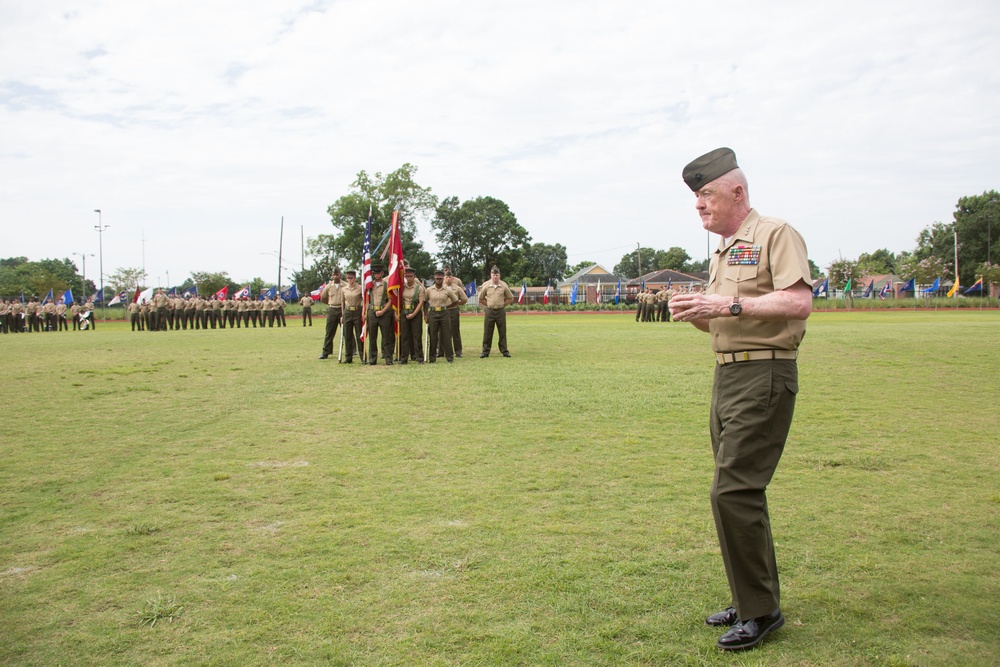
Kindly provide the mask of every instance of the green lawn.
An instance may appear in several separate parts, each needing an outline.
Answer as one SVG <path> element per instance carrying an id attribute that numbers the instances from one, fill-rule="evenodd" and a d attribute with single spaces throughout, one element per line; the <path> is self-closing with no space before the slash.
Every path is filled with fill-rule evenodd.
<path id="1" fill-rule="evenodd" d="M 318 361 L 323 325 L 280 329 L 133 333 L 117 322 L 96 331 L 3 336 L 5 398 L 0 427 L 0 665 L 995 665 L 1000 624 L 1000 480 L 996 458 L 1000 311 L 817 313 L 811 318 L 801 357 L 797 418 L 769 495 L 788 624 L 756 650 L 733 657 L 714 648 L 718 634 L 701 620 L 729 602 L 708 501 L 712 470 L 707 418 L 713 360 L 706 335 L 682 324 L 636 324 L 632 315 L 509 316 L 510 358 L 477 358 L 482 318 L 462 318 L 467 355 L 452 365 L 372 367 Z"/>

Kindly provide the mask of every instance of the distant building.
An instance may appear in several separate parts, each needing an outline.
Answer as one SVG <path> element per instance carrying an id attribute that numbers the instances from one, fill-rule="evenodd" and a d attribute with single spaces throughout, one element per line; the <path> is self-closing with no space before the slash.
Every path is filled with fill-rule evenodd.
<path id="1" fill-rule="evenodd" d="M 611 273 L 599 264 L 593 264 L 580 270 L 557 285 L 555 291 L 559 293 L 560 302 L 569 304 L 574 284 L 579 284 L 577 299 L 577 304 L 588 303 L 597 303 L 597 289 L 599 284 L 602 293 L 601 302 L 606 304 L 613 299 L 620 277 Z"/>

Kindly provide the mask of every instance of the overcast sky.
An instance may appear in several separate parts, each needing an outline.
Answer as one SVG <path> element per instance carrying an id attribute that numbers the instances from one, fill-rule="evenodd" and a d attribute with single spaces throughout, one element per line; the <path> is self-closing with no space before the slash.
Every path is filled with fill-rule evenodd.
<path id="1" fill-rule="evenodd" d="M 359 170 L 388 173 L 408 162 L 418 166 L 417 181 L 441 198 L 491 196 L 505 201 L 536 242 L 563 243 L 571 264 L 590 259 L 612 268 L 629 249 L 683 247 L 693 258 L 705 258 L 708 241 L 679 172 L 690 159 L 719 146 L 733 147 L 749 178 L 751 202 L 763 214 L 786 218 L 802 232 L 817 265 L 881 248 L 910 251 L 920 230 L 935 221 L 950 222 L 958 198 L 999 187 L 1000 12 L 988 1 L 711 2 L 555 0 L 445 1 L 76 0 L 0 1 L 0 257 L 60 258 L 99 252 L 98 213 L 102 210 L 104 272 L 144 265 L 152 285 L 180 284 L 192 271 L 227 271 L 235 281 L 276 278 L 280 220 L 285 220 L 284 253 L 288 270 L 300 269 L 301 237 L 333 232 L 325 209 L 346 192 Z M 436 249 L 426 220 L 419 227 L 425 247 Z M 98 283 L 97 256 L 87 259 L 87 275 Z"/>

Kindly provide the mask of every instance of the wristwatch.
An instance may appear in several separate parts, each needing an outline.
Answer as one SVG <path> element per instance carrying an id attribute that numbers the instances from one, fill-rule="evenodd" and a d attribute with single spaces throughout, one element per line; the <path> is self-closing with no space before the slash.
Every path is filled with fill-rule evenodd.
<path id="1" fill-rule="evenodd" d="M 730 313 L 734 316 L 739 316 L 742 311 L 742 306 L 739 301 L 739 297 L 734 297 L 734 301 L 729 307 Z"/>

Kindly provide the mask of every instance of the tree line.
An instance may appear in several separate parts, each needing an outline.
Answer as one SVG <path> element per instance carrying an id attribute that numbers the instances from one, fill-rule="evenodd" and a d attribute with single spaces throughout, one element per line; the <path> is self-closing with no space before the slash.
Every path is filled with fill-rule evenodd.
<path id="1" fill-rule="evenodd" d="M 394 208 L 400 212 L 404 256 L 420 277 L 428 277 L 439 264 L 449 264 L 454 274 L 466 281 L 486 281 L 492 266 L 497 265 L 508 282 L 538 286 L 555 283 L 596 262 L 585 261 L 569 266 L 565 245 L 534 242 L 505 202 L 487 195 L 463 201 L 453 195 L 442 199 L 416 181 L 417 166 L 407 163 L 389 174 L 360 172 L 346 193 L 328 207 L 333 233 L 310 238 L 307 243 L 311 265 L 291 275 L 300 293 L 306 293 L 328 280 L 334 266 L 360 267 L 366 221 L 371 215 L 373 251 L 389 227 Z M 985 282 L 1000 282 L 1000 251 L 992 236 L 1000 231 L 1000 193 L 992 189 L 980 195 L 960 197 L 951 223 L 934 222 L 919 233 L 915 250 L 896 253 L 884 248 L 860 255 L 857 259 L 839 259 L 828 265 L 826 275 L 809 259 L 812 278 L 827 277 L 832 285 L 842 285 L 869 275 L 894 274 L 926 283 L 955 276 L 956 233 L 960 284 L 971 285 L 981 276 Z M 80 290 L 80 298 L 97 290 L 92 280 L 84 280 L 70 259 L 29 261 L 25 256 L 0 259 L 0 294 L 9 297 L 69 289 Z M 623 255 L 611 272 L 627 279 L 670 268 L 687 274 L 708 271 L 708 259 L 694 260 L 680 246 L 663 249 L 640 247 Z M 213 294 L 227 285 L 232 293 L 249 283 L 254 295 L 273 285 L 258 277 L 244 282 L 235 281 L 225 272 L 195 271 L 177 288 L 186 289 L 194 284 L 202 295 Z M 139 268 L 120 267 L 106 278 L 107 301 L 114 292 L 144 287 L 147 278 Z M 436 257 L 427 252 L 417 237 L 417 221 L 429 220 L 439 249 Z"/>
<path id="2" fill-rule="evenodd" d="M 891 274 L 906 278 L 915 278 L 918 284 L 929 284 L 939 278 L 946 283 L 954 279 L 957 248 L 958 270 L 961 286 L 971 286 L 981 277 L 985 284 L 1000 282 L 1000 256 L 994 235 L 1000 231 L 1000 193 L 991 189 L 983 194 L 959 198 L 951 223 L 936 222 L 922 229 L 916 239 L 917 246 L 912 250 L 895 253 L 885 248 L 862 254 L 856 259 L 837 259 L 828 266 L 828 276 L 831 285 L 843 286 L 850 278 L 855 286 L 865 276 Z"/>

